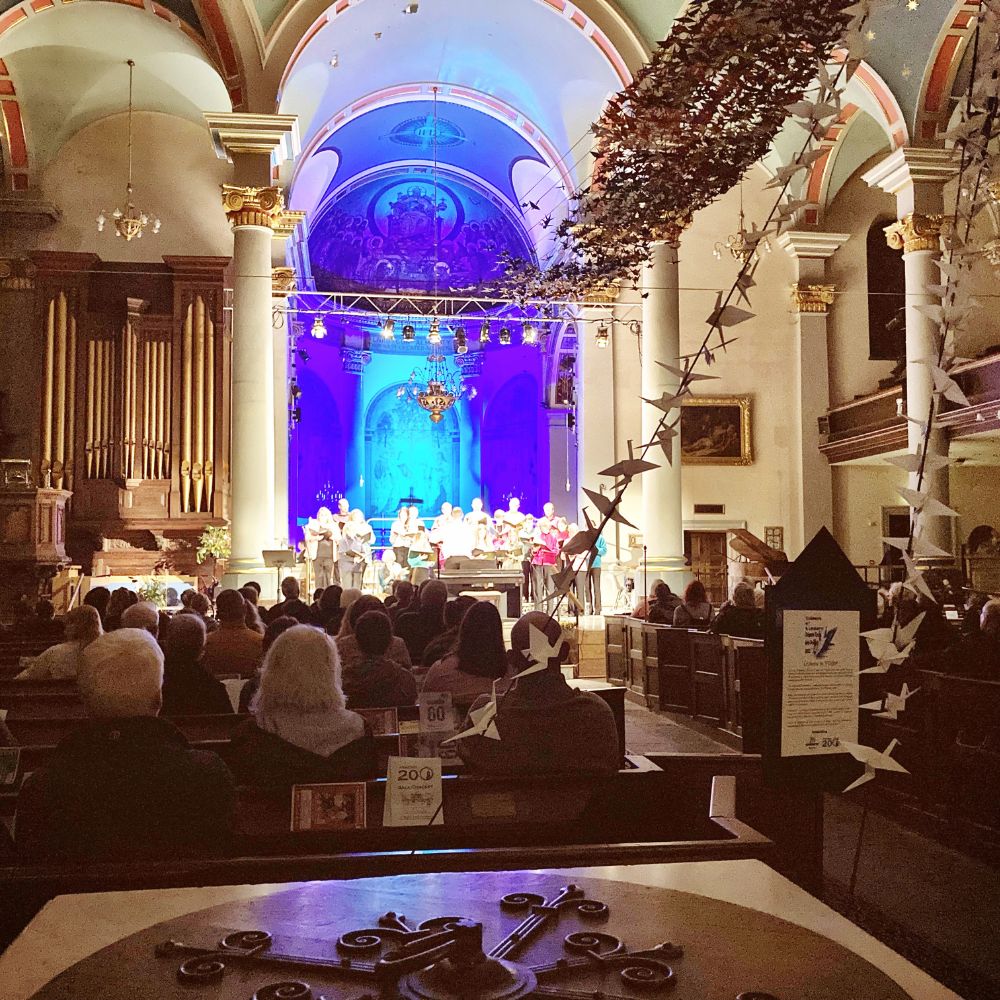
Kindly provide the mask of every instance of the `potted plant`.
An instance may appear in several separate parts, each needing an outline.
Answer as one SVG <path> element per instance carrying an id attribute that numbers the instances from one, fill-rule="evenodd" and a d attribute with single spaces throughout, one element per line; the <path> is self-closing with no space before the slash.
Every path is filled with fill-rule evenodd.
<path id="1" fill-rule="evenodd" d="M 196 559 L 199 566 L 210 566 L 210 577 L 214 581 L 220 578 L 225 569 L 225 563 L 231 555 L 231 538 L 230 529 L 225 526 L 207 526 L 201 534 L 196 551 Z"/>

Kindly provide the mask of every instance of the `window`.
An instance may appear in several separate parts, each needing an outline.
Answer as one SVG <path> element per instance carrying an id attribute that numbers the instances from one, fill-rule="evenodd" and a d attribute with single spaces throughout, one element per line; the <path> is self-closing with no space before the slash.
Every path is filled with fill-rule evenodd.
<path id="1" fill-rule="evenodd" d="M 902 311 L 905 305 L 905 274 L 902 254 L 887 245 L 884 229 L 894 220 L 882 218 L 875 221 L 868 231 L 867 240 L 868 312 L 869 355 L 871 360 L 899 361 L 905 357 L 905 324 Z"/>

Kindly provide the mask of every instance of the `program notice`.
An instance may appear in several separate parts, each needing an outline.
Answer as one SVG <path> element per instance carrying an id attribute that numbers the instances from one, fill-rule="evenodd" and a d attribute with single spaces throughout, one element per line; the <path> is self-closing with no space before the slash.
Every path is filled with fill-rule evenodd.
<path id="1" fill-rule="evenodd" d="M 856 611 L 814 611 L 786 610 L 783 614 L 783 661 L 781 757 L 789 757 L 841 753 L 841 742 L 857 742 L 858 734 L 860 614 Z"/>

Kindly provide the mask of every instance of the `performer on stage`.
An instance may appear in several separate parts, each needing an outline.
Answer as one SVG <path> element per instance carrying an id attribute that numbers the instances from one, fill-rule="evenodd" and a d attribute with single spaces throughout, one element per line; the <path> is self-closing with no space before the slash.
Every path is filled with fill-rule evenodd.
<path id="1" fill-rule="evenodd" d="M 519 547 L 512 536 L 516 534 L 506 520 L 504 509 L 498 509 L 494 512 L 492 526 L 492 548 L 500 560 L 506 562 L 510 557 L 514 549 Z"/>
<path id="2" fill-rule="evenodd" d="M 465 521 L 471 532 L 471 550 L 473 555 L 479 557 L 491 552 L 490 531 L 491 523 L 489 515 L 483 509 L 483 501 L 479 497 L 472 500 L 470 512 L 465 515 Z"/>
<path id="3" fill-rule="evenodd" d="M 415 533 L 411 538 L 408 556 L 408 565 L 410 569 L 410 578 L 413 585 L 418 585 L 430 577 L 431 569 L 434 563 L 434 551 L 425 525 L 421 522 L 418 526 Z"/>
<path id="4" fill-rule="evenodd" d="M 390 528 L 390 544 L 394 552 L 396 563 L 402 566 L 406 565 L 409 543 L 409 508 L 402 506 Z"/>
<path id="5" fill-rule="evenodd" d="M 374 565 L 375 577 L 375 587 L 382 597 L 388 596 L 394 581 L 409 578 L 409 566 L 402 565 L 397 561 L 394 549 L 388 548 L 382 552 L 381 559 L 375 561 Z"/>
<path id="6" fill-rule="evenodd" d="M 520 528 L 526 516 L 520 510 L 520 500 L 516 497 L 510 497 L 508 504 L 508 509 L 505 515 L 505 522 L 516 529 Z"/>
<path id="7" fill-rule="evenodd" d="M 308 521 L 303 530 L 305 541 L 306 557 L 313 565 L 315 587 L 324 589 L 339 580 L 338 568 L 336 563 L 337 549 L 341 534 L 340 529 L 329 508 L 324 506 L 319 509 L 315 518 Z"/>
<path id="8" fill-rule="evenodd" d="M 349 502 L 346 497 L 341 497 L 338 501 L 338 508 L 337 513 L 333 516 L 341 532 L 350 518 L 351 512 Z"/>
<path id="9" fill-rule="evenodd" d="M 359 508 L 351 511 L 342 533 L 338 550 L 341 585 L 346 589 L 361 589 L 366 567 L 371 557 L 371 547 L 375 534 Z"/>
<path id="10" fill-rule="evenodd" d="M 512 535 L 517 540 L 523 576 L 523 596 L 526 603 L 534 598 L 534 579 L 532 561 L 534 550 L 534 542 L 536 523 L 532 515 L 521 516 L 519 527 L 512 528 Z M 511 512 L 509 509 L 505 519 L 509 521 Z"/>
<path id="11" fill-rule="evenodd" d="M 443 527 L 450 524 L 453 509 L 453 505 L 449 502 L 445 501 L 441 506 L 440 513 L 433 521 L 430 528 L 430 533 L 433 539 L 435 533 L 440 533 Z"/>
<path id="12" fill-rule="evenodd" d="M 537 521 L 533 542 L 532 566 L 535 589 L 535 608 L 551 615 L 553 608 L 553 600 L 549 595 L 552 579 L 560 553 L 561 542 L 557 527 L 553 519 L 554 507 L 551 503 L 546 503 L 543 509 L 546 513 Z"/>

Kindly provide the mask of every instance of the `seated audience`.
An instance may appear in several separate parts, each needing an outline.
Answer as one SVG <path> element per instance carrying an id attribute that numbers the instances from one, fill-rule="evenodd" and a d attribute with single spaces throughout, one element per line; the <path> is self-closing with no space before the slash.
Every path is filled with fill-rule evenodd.
<path id="1" fill-rule="evenodd" d="M 343 663 L 343 687 L 349 709 L 411 706 L 416 703 L 417 684 L 411 672 L 387 656 L 387 651 L 393 637 L 391 621 L 383 611 L 366 611 L 355 621 L 354 634 L 362 659 L 349 667 Z"/>
<path id="2" fill-rule="evenodd" d="M 271 786 L 308 782 L 364 780 L 375 775 L 377 763 L 374 740 L 361 717 L 346 708 L 341 682 L 340 664 L 334 640 L 318 629 L 297 624 L 279 636 L 266 654 L 262 669 L 259 688 L 250 708 L 254 718 L 236 733 L 232 742 L 232 760 L 240 784 Z"/>
<path id="3" fill-rule="evenodd" d="M 206 643 L 206 632 L 202 620 L 196 615 L 177 615 L 166 635 L 163 690 L 163 706 L 160 714 L 164 716 L 178 716 L 232 713 L 232 705 L 224 684 L 204 667 L 202 659 Z"/>
<path id="4" fill-rule="evenodd" d="M 646 618 L 650 623 L 672 625 L 675 611 L 683 602 L 678 596 L 674 594 L 668 584 L 663 581 L 657 581 L 652 590 L 652 600 L 649 604 Z"/>
<path id="5" fill-rule="evenodd" d="M 191 749 L 185 738 L 168 720 L 157 718 L 162 703 L 163 655 L 153 637 L 143 630 L 122 629 L 91 642 L 81 654 L 78 684 L 89 719 L 59 743 L 50 762 L 27 777 L 19 794 L 15 828 L 18 849 L 26 855 L 56 859 L 86 859 L 171 856 L 209 851 L 223 847 L 234 800 L 233 777 L 217 754 Z"/>
<path id="6" fill-rule="evenodd" d="M 595 694 L 571 688 L 562 674 L 561 665 L 568 658 L 569 646 L 563 642 L 556 657 L 549 659 L 546 670 L 519 679 L 516 674 L 533 665 L 526 654 L 530 641 L 529 626 L 534 625 L 554 643 L 561 635 L 558 623 L 542 612 L 530 612 L 517 622 L 512 631 L 511 661 L 516 676 L 509 690 L 499 698 L 495 724 L 501 737 L 499 741 L 480 735 L 468 737 L 456 742 L 459 755 L 472 772 L 490 774 L 534 774 L 560 772 L 611 774 L 619 768 L 620 751 L 615 720 L 610 707 Z M 474 703 L 473 710 L 488 703 L 485 696 Z"/>
<path id="7" fill-rule="evenodd" d="M 395 624 L 400 614 L 410 610 L 416 594 L 416 589 L 410 581 L 400 580 L 393 583 L 392 596 L 393 603 L 390 608 L 390 616 Z"/>
<path id="8" fill-rule="evenodd" d="M 445 631 L 444 616 L 444 609 L 448 599 L 447 586 L 439 580 L 427 580 L 421 587 L 419 594 L 419 608 L 401 613 L 395 623 L 397 633 L 407 645 L 412 662 L 421 664 L 426 645 Z"/>
<path id="9" fill-rule="evenodd" d="M 981 611 L 979 631 L 964 636 L 956 643 L 937 655 L 936 666 L 943 672 L 959 676 L 988 680 L 1000 680 L 1000 599 L 993 599 L 986 602 Z"/>
<path id="10" fill-rule="evenodd" d="M 123 612 L 121 618 L 121 627 L 143 629 L 149 632 L 154 638 L 158 638 L 160 617 L 156 606 L 150 602 L 143 601 L 132 605 Z"/>
<path id="11" fill-rule="evenodd" d="M 202 662 L 205 669 L 215 676 L 228 676 L 251 677 L 259 664 L 262 656 L 262 635 L 246 625 L 246 600 L 238 591 L 227 589 L 219 594 L 216 604 L 220 627 L 207 638 Z"/>
<path id="12" fill-rule="evenodd" d="M 444 621 L 445 631 L 426 645 L 420 667 L 413 669 L 417 676 L 425 675 L 432 665 L 453 651 L 457 642 L 460 625 L 468 611 L 479 602 L 473 597 L 460 595 L 447 603 L 444 610 Z"/>
<path id="13" fill-rule="evenodd" d="M 94 607 L 97 610 L 102 622 L 102 628 L 106 617 L 108 605 L 110 601 L 111 594 L 107 587 L 99 586 L 90 589 L 83 599 L 83 605 Z"/>
<path id="14" fill-rule="evenodd" d="M 17 631 L 23 635 L 39 639 L 47 638 L 56 639 L 63 636 L 63 625 L 55 620 L 55 610 L 53 605 L 48 599 L 40 599 L 35 604 L 30 614 L 20 621 Z"/>
<path id="15" fill-rule="evenodd" d="M 343 671 L 345 675 L 361 662 L 363 655 L 354 632 L 356 623 L 363 614 L 373 611 L 386 612 L 379 599 L 371 595 L 364 595 L 351 604 L 343 619 L 339 632 L 336 638 L 336 643 Z M 403 641 L 397 636 L 393 635 L 388 646 L 385 656 L 408 670 L 412 667 L 409 651 Z"/>
<path id="16" fill-rule="evenodd" d="M 327 587 L 324 591 L 315 614 L 315 622 L 330 635 L 336 635 L 340 628 L 344 612 L 341 606 L 341 599 L 344 589 L 339 585 L 335 584 Z"/>
<path id="17" fill-rule="evenodd" d="M 194 614 L 201 618 L 207 632 L 211 632 L 218 628 L 218 624 L 211 616 L 211 603 L 207 595 L 189 589 L 182 597 L 188 596 L 187 603 L 178 614 Z"/>
<path id="18" fill-rule="evenodd" d="M 134 592 L 123 587 L 119 587 L 111 595 L 104 618 L 104 630 L 109 632 L 121 627 L 121 617 L 125 610 L 138 602 L 138 595 Z"/>
<path id="19" fill-rule="evenodd" d="M 266 626 L 262 643 L 262 661 L 278 636 L 299 623 L 293 618 L 289 616 L 283 616 L 276 619 Z M 249 712 L 252 699 L 259 686 L 261 668 L 258 667 L 253 676 L 244 686 L 241 692 L 239 702 L 239 713 L 244 714 Z"/>
<path id="20" fill-rule="evenodd" d="M 313 617 L 308 605 L 300 599 L 300 583 L 295 577 L 289 576 L 283 579 L 281 583 L 281 590 L 284 600 L 274 605 L 267 613 L 265 617 L 266 623 L 286 615 L 304 624 L 312 624 Z"/>
<path id="21" fill-rule="evenodd" d="M 491 694 L 494 681 L 507 677 L 510 671 L 508 655 L 504 645 L 502 620 L 495 606 L 488 602 L 476 602 L 465 614 L 460 624 L 454 649 L 432 665 L 423 682 L 421 692 L 451 692 L 453 704 L 463 715 L 479 696 Z M 498 691 L 504 691 L 508 684 L 504 681 L 496 686 Z"/>
<path id="22" fill-rule="evenodd" d="M 745 581 L 739 581 L 733 589 L 731 602 L 725 603 L 709 627 L 713 633 L 748 638 L 763 639 L 765 622 L 763 611 L 756 607 L 754 589 L 752 585 Z"/>
<path id="23" fill-rule="evenodd" d="M 895 616 L 901 626 L 906 626 L 921 613 L 926 613 L 914 636 L 915 646 L 908 662 L 909 666 L 927 666 L 934 662 L 941 651 L 952 643 L 953 636 L 940 605 L 924 596 L 915 594 L 910 588 L 902 587 L 894 596 L 894 604 Z"/>
<path id="24" fill-rule="evenodd" d="M 14 678 L 18 680 L 71 680 L 77 676 L 79 659 L 82 652 L 89 644 L 102 635 L 101 621 L 96 608 L 86 604 L 67 612 L 64 621 L 66 641 L 45 650 Z"/>
<path id="25" fill-rule="evenodd" d="M 711 622 L 713 613 L 712 605 L 708 602 L 707 595 L 704 585 L 698 579 L 689 583 L 685 589 L 683 602 L 674 611 L 673 626 L 694 629 L 706 629 Z"/>

